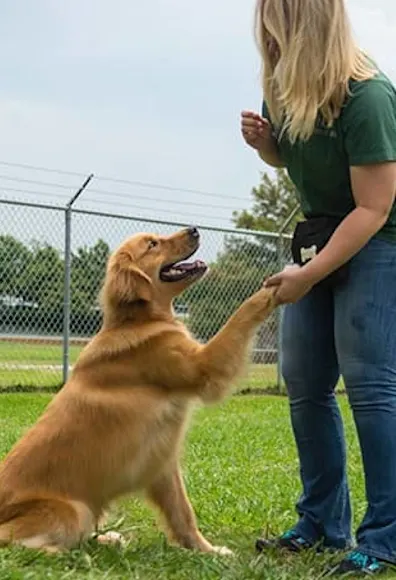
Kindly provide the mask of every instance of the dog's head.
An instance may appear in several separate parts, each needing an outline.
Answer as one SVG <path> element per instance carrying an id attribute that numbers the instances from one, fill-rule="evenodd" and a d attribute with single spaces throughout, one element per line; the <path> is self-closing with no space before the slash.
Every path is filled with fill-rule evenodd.
<path id="1" fill-rule="evenodd" d="M 154 234 L 137 234 L 128 239 L 113 253 L 108 262 L 105 281 L 102 292 L 102 301 L 104 309 L 109 308 L 125 308 L 137 303 L 154 303 L 166 305 L 175 297 L 205 274 L 207 267 L 205 263 L 199 260 L 192 262 L 186 262 L 196 251 L 199 247 L 200 236 L 197 228 L 191 227 L 168 236 L 161 236 Z"/>

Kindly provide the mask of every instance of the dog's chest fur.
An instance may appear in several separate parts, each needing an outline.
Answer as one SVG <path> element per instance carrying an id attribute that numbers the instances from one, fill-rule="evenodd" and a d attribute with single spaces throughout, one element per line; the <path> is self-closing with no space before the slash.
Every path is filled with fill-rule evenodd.
<path id="1" fill-rule="evenodd" d="M 146 486 L 149 481 L 154 481 L 179 455 L 189 421 L 193 406 L 190 400 L 175 398 L 162 401 L 156 408 L 151 421 L 147 423 L 141 433 L 141 441 L 137 452 L 126 466 L 119 484 L 124 488 L 120 493 L 136 491 Z"/>

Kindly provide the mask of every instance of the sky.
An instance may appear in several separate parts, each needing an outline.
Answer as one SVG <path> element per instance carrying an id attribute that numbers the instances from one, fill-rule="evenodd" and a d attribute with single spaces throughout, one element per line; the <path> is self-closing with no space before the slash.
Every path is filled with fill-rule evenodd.
<path id="1" fill-rule="evenodd" d="M 166 220 L 230 227 L 232 211 L 250 207 L 252 187 L 259 182 L 260 172 L 269 170 L 243 142 L 239 130 L 239 116 L 242 109 L 259 109 L 261 97 L 258 57 L 252 34 L 254 0 L 144 0 L 2 0 L 0 10 L 0 51 L 3 56 L 0 66 L 0 198 L 9 197 L 63 205 L 87 174 L 94 173 L 96 177 L 78 202 L 77 207 Z M 396 81 L 395 37 L 396 25 L 396 2 L 392 0 L 346 0 L 354 30 L 361 45 L 373 55 L 381 67 Z M 61 170 L 70 174 L 27 169 L 24 165 Z M 132 183 L 108 180 L 103 177 L 125 180 Z"/>

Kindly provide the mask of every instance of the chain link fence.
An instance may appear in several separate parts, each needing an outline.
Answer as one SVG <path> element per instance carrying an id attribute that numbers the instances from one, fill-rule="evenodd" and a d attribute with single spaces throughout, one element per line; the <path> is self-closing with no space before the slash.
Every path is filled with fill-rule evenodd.
<path id="1" fill-rule="evenodd" d="M 187 224 L 113 215 L 98 212 L 13 201 L 0 200 L 1 223 L 0 248 L 0 389 L 56 388 L 61 386 L 83 346 L 100 327 L 101 315 L 97 301 L 108 256 L 124 239 L 137 232 L 170 233 Z M 200 226 L 202 241 L 198 256 L 210 264 L 210 273 L 175 301 L 176 315 L 185 322 L 196 338 L 203 341 L 209 340 L 243 301 L 261 286 L 265 277 L 277 271 L 290 261 L 290 237 L 264 232 L 251 232 Z M 280 385 L 279 364 L 279 326 L 281 310 L 279 308 L 260 328 L 254 346 L 248 374 L 239 388 L 254 389 Z"/>

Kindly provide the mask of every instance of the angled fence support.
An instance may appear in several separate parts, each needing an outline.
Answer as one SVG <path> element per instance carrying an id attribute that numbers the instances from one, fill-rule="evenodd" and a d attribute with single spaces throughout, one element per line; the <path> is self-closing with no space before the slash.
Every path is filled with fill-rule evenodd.
<path id="1" fill-rule="evenodd" d="M 70 346 L 70 321 L 71 299 L 71 233 L 72 211 L 73 205 L 86 188 L 95 175 L 90 174 L 81 186 L 72 197 L 65 208 L 65 236 L 64 259 L 64 290 L 63 313 L 63 362 L 62 366 L 63 378 L 63 385 L 67 381 L 69 372 Z"/>

